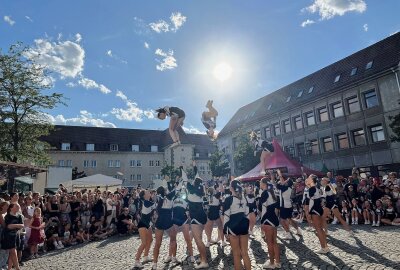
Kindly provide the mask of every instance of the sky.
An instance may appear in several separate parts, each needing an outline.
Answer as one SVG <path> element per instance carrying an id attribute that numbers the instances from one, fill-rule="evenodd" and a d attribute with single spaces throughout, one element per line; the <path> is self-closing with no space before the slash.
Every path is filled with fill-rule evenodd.
<path id="1" fill-rule="evenodd" d="M 220 131 L 239 108 L 282 87 L 372 44 L 400 30 L 398 15 L 400 1 L 396 0 L 227 0 L 171 0 L 124 0 L 116 1 L 94 0 L 43 0 L 39 1 L 0 0 L 0 46 L 2 53 L 6 53 L 11 45 L 21 41 L 32 48 L 27 55 L 50 70 L 53 89 L 47 90 L 64 94 L 67 104 L 46 112 L 49 120 L 55 124 L 144 129 L 167 129 L 169 120 L 160 121 L 154 117 L 154 109 L 165 106 L 177 106 L 186 112 L 184 130 L 190 133 L 204 133 L 205 129 L 200 120 L 208 100 L 214 100 L 214 106 L 219 112 L 216 129 Z"/>

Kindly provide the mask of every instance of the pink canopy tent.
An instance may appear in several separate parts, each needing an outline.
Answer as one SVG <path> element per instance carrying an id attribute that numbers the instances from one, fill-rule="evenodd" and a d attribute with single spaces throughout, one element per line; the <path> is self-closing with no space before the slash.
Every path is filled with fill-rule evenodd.
<path id="1" fill-rule="evenodd" d="M 265 167 L 268 169 L 287 168 L 287 175 L 291 177 L 302 176 L 301 164 L 295 160 L 291 159 L 289 155 L 283 151 L 278 141 L 274 139 L 272 143 L 274 147 L 274 151 L 271 156 L 268 160 Z M 254 168 L 248 172 L 236 178 L 236 180 L 245 181 L 253 181 L 261 179 L 263 175 L 260 175 L 261 167 L 261 163 Z M 319 176 L 323 176 L 323 173 L 303 166 L 303 170 L 307 175 L 311 174 L 315 174 Z"/>

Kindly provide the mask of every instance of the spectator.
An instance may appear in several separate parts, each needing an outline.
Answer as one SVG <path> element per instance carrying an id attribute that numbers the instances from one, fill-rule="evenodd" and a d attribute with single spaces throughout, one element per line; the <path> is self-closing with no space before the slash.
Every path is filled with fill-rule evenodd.
<path id="1" fill-rule="evenodd" d="M 5 226 L 4 219 L 7 212 L 7 210 L 9 206 L 9 202 L 2 199 L 0 201 L 0 269 L 2 269 L 7 267 L 8 257 L 8 253 L 4 248 L 3 250 L 1 242 L 2 238 L 2 233 L 4 229 L 5 231 Z"/>
<path id="2" fill-rule="evenodd" d="M 30 246 L 31 255 L 31 259 L 33 258 L 37 258 L 38 256 L 38 245 L 44 242 L 44 237 L 41 232 L 41 231 L 45 226 L 45 222 L 44 224 L 42 220 L 41 209 L 37 207 L 34 210 L 33 217 L 31 221 L 29 226 L 31 230 L 30 236 L 28 241 L 28 245 Z"/>
<path id="3" fill-rule="evenodd" d="M 133 222 L 133 218 L 129 213 L 129 209 L 124 207 L 122 212 L 118 217 L 117 230 L 120 235 L 123 235 L 127 233 L 132 233 L 135 228 L 135 226 Z"/>
<path id="4" fill-rule="evenodd" d="M 78 200 L 76 195 L 73 195 L 72 197 L 72 201 L 70 202 L 71 210 L 70 214 L 71 222 L 74 223 L 79 217 L 80 208 L 81 204 Z"/>
<path id="5" fill-rule="evenodd" d="M 106 219 L 106 227 L 109 227 L 113 218 L 114 220 L 116 217 L 116 208 L 117 202 L 116 202 L 114 194 L 110 193 L 109 192 L 106 202 L 107 211 L 106 214 L 107 218 Z"/>

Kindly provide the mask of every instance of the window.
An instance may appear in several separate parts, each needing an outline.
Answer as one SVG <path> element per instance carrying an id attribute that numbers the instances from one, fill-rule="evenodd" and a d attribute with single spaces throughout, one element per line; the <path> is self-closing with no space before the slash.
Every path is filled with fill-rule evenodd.
<path id="1" fill-rule="evenodd" d="M 139 152 L 139 145 L 132 145 L 132 152 Z"/>
<path id="2" fill-rule="evenodd" d="M 336 118 L 343 116 L 344 116 L 344 114 L 342 104 L 341 102 L 337 102 L 337 103 L 332 104 L 333 117 Z"/>
<path id="3" fill-rule="evenodd" d="M 291 128 L 290 121 L 288 118 L 286 121 L 285 119 L 282 123 L 284 130 L 285 133 L 287 133 L 291 131 Z"/>
<path id="4" fill-rule="evenodd" d="M 329 116 L 328 112 L 327 107 L 322 107 L 318 109 L 319 121 L 322 122 L 327 121 L 329 120 Z"/>
<path id="5" fill-rule="evenodd" d="M 265 127 L 264 131 L 265 129 L 265 137 L 267 138 L 271 138 L 271 132 L 270 127 Z"/>
<path id="6" fill-rule="evenodd" d="M 304 143 L 298 143 L 300 144 L 296 144 L 296 148 L 297 150 L 298 156 L 305 156 L 305 147 Z"/>
<path id="7" fill-rule="evenodd" d="M 357 71 L 357 67 L 354 67 L 351 71 L 350 77 L 351 76 L 352 76 L 356 75 Z"/>
<path id="8" fill-rule="evenodd" d="M 114 167 L 114 161 L 112 160 L 108 160 L 108 167 L 110 168 Z"/>
<path id="9" fill-rule="evenodd" d="M 286 102 L 290 102 L 291 98 L 291 96 L 288 96 L 286 100 Z"/>
<path id="10" fill-rule="evenodd" d="M 142 181 L 142 175 L 141 174 L 137 174 L 137 181 Z"/>
<path id="11" fill-rule="evenodd" d="M 334 83 L 335 83 L 339 82 L 341 75 L 337 75 L 335 78 Z"/>
<path id="12" fill-rule="evenodd" d="M 135 167 L 135 160 L 130 160 L 130 167 Z"/>
<path id="13" fill-rule="evenodd" d="M 118 144 L 111 144 L 110 147 L 110 151 L 118 151 Z"/>
<path id="14" fill-rule="evenodd" d="M 143 166 L 142 165 L 141 160 L 137 160 L 136 162 L 136 166 L 139 167 Z"/>
<path id="15" fill-rule="evenodd" d="M 302 90 L 298 93 L 297 97 L 300 98 L 302 96 L 303 92 L 303 90 Z"/>
<path id="16" fill-rule="evenodd" d="M 272 106 L 272 104 L 269 104 L 267 108 L 267 110 L 270 110 Z"/>
<path id="17" fill-rule="evenodd" d="M 322 139 L 324 152 L 328 152 L 333 151 L 333 147 L 332 138 L 330 137 L 326 137 Z"/>
<path id="18" fill-rule="evenodd" d="M 154 161 L 152 160 L 149 161 L 149 166 L 152 167 L 154 166 Z"/>
<path id="19" fill-rule="evenodd" d="M 313 92 L 314 88 L 314 86 L 313 86 L 309 88 L 308 93 L 311 94 Z"/>
<path id="20" fill-rule="evenodd" d="M 374 89 L 364 93 L 364 97 L 366 108 L 371 108 L 379 105 L 376 93 Z"/>
<path id="21" fill-rule="evenodd" d="M 352 97 L 347 100 L 349 109 L 349 113 L 352 113 L 360 111 L 360 106 L 359 101 L 357 96 L 353 96 L 355 97 Z"/>
<path id="22" fill-rule="evenodd" d="M 353 141 L 354 139 L 354 145 L 357 146 L 365 145 L 366 143 L 365 134 L 363 129 L 360 129 L 352 131 Z"/>
<path id="23" fill-rule="evenodd" d="M 318 140 L 311 140 L 310 143 L 311 150 L 312 154 L 319 154 L 319 151 Z"/>
<path id="24" fill-rule="evenodd" d="M 305 113 L 305 115 L 307 126 L 311 126 L 316 124 L 315 123 L 314 112 L 313 111 Z"/>
<path id="25" fill-rule="evenodd" d="M 183 165 L 186 161 L 186 157 L 185 156 L 181 156 L 181 162 Z"/>
<path id="26" fill-rule="evenodd" d="M 156 146 L 152 145 L 151 148 L 151 152 L 158 152 L 158 146 Z"/>
<path id="27" fill-rule="evenodd" d="M 201 155 L 199 153 L 195 153 L 195 157 L 197 157 L 197 158 Z"/>
<path id="28" fill-rule="evenodd" d="M 95 160 L 91 160 L 91 167 L 95 168 L 96 166 L 97 168 L 97 161 Z"/>
<path id="29" fill-rule="evenodd" d="M 296 116 L 292 119 L 294 119 L 295 129 L 298 130 L 303 128 L 302 119 L 300 115 L 298 116 Z"/>
<path id="30" fill-rule="evenodd" d="M 273 123 L 274 135 L 276 136 L 280 135 L 281 131 L 280 133 L 280 128 L 279 123 L 275 123 L 274 125 Z"/>
<path id="31" fill-rule="evenodd" d="M 337 134 L 336 137 L 337 135 L 338 148 L 341 149 L 345 149 L 349 148 L 349 143 L 347 135 L 347 133 L 343 133 L 341 134 Z"/>
<path id="32" fill-rule="evenodd" d="M 62 143 L 61 148 L 62 151 L 69 151 L 70 149 L 70 143 Z"/>
<path id="33" fill-rule="evenodd" d="M 59 168 L 60 167 L 64 167 L 64 160 L 59 160 L 58 163 Z"/>
<path id="34" fill-rule="evenodd" d="M 366 70 L 371 69 L 373 65 L 373 61 L 371 61 L 367 63 L 365 69 Z"/>
<path id="35" fill-rule="evenodd" d="M 135 174 L 131 174 L 130 176 L 130 180 L 133 181 L 135 180 Z"/>
<path id="36" fill-rule="evenodd" d="M 119 168 L 120 166 L 120 160 L 115 160 L 115 164 L 114 162 L 116 168 Z"/>
<path id="37" fill-rule="evenodd" d="M 160 160 L 156 160 L 155 162 L 155 166 L 159 167 L 160 165 Z"/>
<path id="38" fill-rule="evenodd" d="M 94 144 L 86 144 L 86 151 L 94 151 Z"/>
<path id="39" fill-rule="evenodd" d="M 89 160 L 84 160 L 83 165 L 85 168 L 89 167 Z"/>
<path id="40" fill-rule="evenodd" d="M 67 160 L 66 163 L 67 168 L 68 167 L 72 167 L 72 160 Z"/>
<path id="41" fill-rule="evenodd" d="M 373 142 L 378 142 L 383 141 L 385 140 L 385 136 L 382 125 L 375 125 L 377 126 L 373 126 L 369 127 L 371 133 L 371 137 Z"/>

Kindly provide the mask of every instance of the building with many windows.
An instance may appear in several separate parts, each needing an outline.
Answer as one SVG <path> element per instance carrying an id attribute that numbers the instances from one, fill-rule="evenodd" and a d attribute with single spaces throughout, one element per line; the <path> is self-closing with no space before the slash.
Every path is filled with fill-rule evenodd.
<path id="1" fill-rule="evenodd" d="M 115 177 L 124 180 L 124 184 L 128 186 L 135 186 L 139 184 L 145 187 L 150 186 L 154 180 L 160 179 L 161 168 L 166 164 L 176 167 L 182 166 L 187 167 L 191 166 L 194 159 L 199 169 L 200 176 L 205 179 L 211 179 L 211 173 L 209 163 L 209 158 L 216 148 L 206 135 L 194 134 L 182 134 L 182 145 L 169 149 L 168 145 L 172 143 L 168 131 L 110 128 L 87 127 L 77 126 L 56 126 L 54 132 L 42 139 L 51 145 L 52 149 L 49 153 L 54 165 L 62 167 L 77 167 L 79 171 L 84 171 L 87 175 L 102 174 Z"/>
<path id="2" fill-rule="evenodd" d="M 235 139 L 233 134 L 241 127 L 247 130 L 255 130 L 264 138 L 269 140 L 275 138 L 279 140 L 285 151 L 305 165 L 320 171 L 324 165 L 329 169 L 345 174 L 351 172 L 352 167 L 358 167 L 363 171 L 369 171 L 375 174 L 382 174 L 388 171 L 400 171 L 400 144 L 390 141 L 392 131 L 389 126 L 390 122 L 389 117 L 400 113 L 399 103 L 400 99 L 400 32 L 389 37 L 303 78 L 240 108 L 221 131 L 219 135 L 218 144 L 231 161 L 235 147 Z M 233 172 L 236 176 L 239 172 L 233 167 Z"/>

